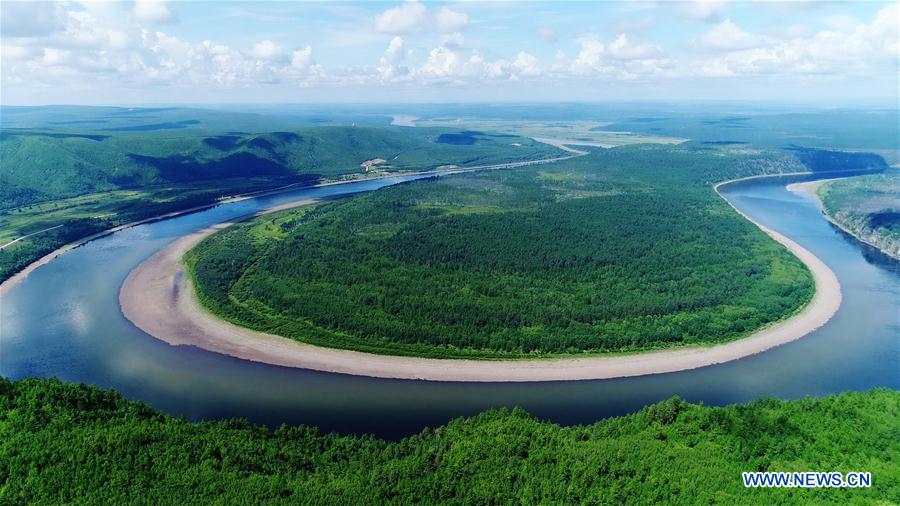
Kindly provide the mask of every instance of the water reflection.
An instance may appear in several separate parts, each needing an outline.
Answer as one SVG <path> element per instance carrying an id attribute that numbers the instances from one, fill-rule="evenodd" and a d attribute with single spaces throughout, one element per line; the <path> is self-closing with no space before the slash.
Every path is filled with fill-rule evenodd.
<path id="1" fill-rule="evenodd" d="M 786 181 L 761 180 L 722 188 L 730 200 L 754 218 L 789 236 L 824 260 L 836 272 L 844 290 L 843 306 L 833 320 L 813 334 L 777 349 L 732 363 L 685 372 L 616 380 L 514 384 L 435 383 L 364 378 L 270 366 L 236 359 L 188 347 L 172 347 L 140 332 L 121 316 L 117 299 L 119 287 L 133 267 L 178 237 L 204 227 L 299 198 L 335 196 L 377 188 L 409 179 L 396 179 L 304 190 L 224 205 L 198 213 L 128 229 L 73 250 L 36 271 L 0 301 L 0 374 L 10 377 L 46 376 L 116 388 L 130 398 L 141 399 L 168 413 L 198 419 L 241 417 L 265 424 L 304 423 L 339 432 L 370 432 L 387 437 L 399 437 L 456 417 L 500 406 L 523 406 L 537 416 L 564 424 L 583 423 L 640 409 L 644 405 L 675 395 L 713 405 L 748 401 L 761 396 L 792 398 L 884 386 L 900 389 L 900 274 L 896 263 L 849 238 L 822 218 L 815 202 L 783 189 Z"/>

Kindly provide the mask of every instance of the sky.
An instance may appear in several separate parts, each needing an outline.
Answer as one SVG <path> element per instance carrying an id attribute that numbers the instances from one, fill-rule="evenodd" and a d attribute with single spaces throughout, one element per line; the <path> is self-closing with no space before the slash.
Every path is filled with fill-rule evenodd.
<path id="1" fill-rule="evenodd" d="M 155 104 L 437 102 L 485 102 L 725 100 L 794 101 L 834 104 L 861 101 L 897 107 L 900 69 L 898 3 L 794 1 L 790 2 L 670 1 L 576 2 L 197 2 L 20 2 L 0 1 L 0 103 L 7 105 L 48 104 Z"/>

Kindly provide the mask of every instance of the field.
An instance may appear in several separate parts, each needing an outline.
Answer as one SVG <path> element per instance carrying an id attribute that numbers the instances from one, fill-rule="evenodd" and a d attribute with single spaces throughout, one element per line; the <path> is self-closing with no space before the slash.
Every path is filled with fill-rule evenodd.
<path id="1" fill-rule="evenodd" d="M 776 148 L 799 147 L 834 150 L 874 152 L 882 156 L 892 165 L 900 162 L 900 110 L 834 110 L 800 111 L 788 113 L 746 108 L 728 114 L 700 111 L 693 111 L 677 114 L 655 112 L 623 118 L 603 127 L 602 130 L 629 131 L 638 134 L 683 137 L 704 145 L 751 145 L 758 148 Z"/>
<path id="2" fill-rule="evenodd" d="M 891 172 L 882 174 L 860 176 L 825 182 L 816 191 L 829 218 L 848 231 L 862 240 L 877 247 L 892 257 L 900 259 L 900 172 Z"/>
<path id="3" fill-rule="evenodd" d="M 675 398 L 647 407 L 637 413 L 584 426 L 562 427 L 535 419 L 522 410 L 494 410 L 391 443 L 371 437 L 324 435 L 308 427 L 282 427 L 274 431 L 237 420 L 195 423 L 165 416 L 138 402 L 129 402 L 114 392 L 46 380 L 0 381 L 0 503 L 141 503 L 151 496 L 156 503 L 247 502 L 329 504 L 432 503 L 546 503 L 651 504 L 679 498 L 685 503 L 743 503 L 888 504 L 900 501 L 900 473 L 895 463 L 900 456 L 900 392 L 882 390 L 792 401 L 762 399 L 747 405 L 718 408 L 690 404 Z M 824 471 L 871 471 L 872 488 L 822 488 L 744 489 L 740 474 L 745 471 Z"/>
<path id="4" fill-rule="evenodd" d="M 710 189 L 708 182 L 767 171 L 788 172 L 802 169 L 795 158 L 778 153 L 737 155 L 728 151 L 644 145 L 600 151 L 551 166 L 490 173 L 462 175 L 405 184 L 348 200 L 256 219 L 207 238 L 185 257 L 203 303 L 217 314 L 239 324 L 315 344 L 380 353 L 444 357 L 515 358 L 549 355 L 632 351 L 734 340 L 768 323 L 792 315 L 812 296 L 812 279 L 803 264 L 738 215 Z"/>

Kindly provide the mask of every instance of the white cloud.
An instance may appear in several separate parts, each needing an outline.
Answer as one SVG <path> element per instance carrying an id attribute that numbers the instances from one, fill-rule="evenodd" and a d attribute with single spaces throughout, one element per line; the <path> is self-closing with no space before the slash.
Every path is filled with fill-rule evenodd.
<path id="1" fill-rule="evenodd" d="M 519 52 L 516 59 L 513 63 L 515 70 L 518 75 L 531 77 L 541 75 L 541 70 L 538 65 L 538 61 L 536 57 L 526 52 Z"/>
<path id="2" fill-rule="evenodd" d="M 454 51 L 444 46 L 440 46 L 431 50 L 426 60 L 418 70 L 419 74 L 429 77 L 435 77 L 439 78 L 455 76 L 462 73 L 463 62 L 458 54 Z"/>
<path id="3" fill-rule="evenodd" d="M 171 23 L 177 21 L 177 17 L 168 7 L 165 2 L 154 0 L 137 0 L 134 5 L 133 14 L 136 20 L 143 23 L 155 23 L 159 24 L 166 23 Z"/>
<path id="4" fill-rule="evenodd" d="M 594 70 L 600 69 L 606 49 L 605 45 L 597 37 L 584 37 L 578 40 L 581 47 L 579 52 L 571 66 L 571 70 L 577 74 L 584 74 Z"/>
<path id="5" fill-rule="evenodd" d="M 292 51 L 291 66 L 300 69 L 308 69 L 312 63 L 312 47 L 308 44 L 304 49 Z"/>
<path id="6" fill-rule="evenodd" d="M 380 78 L 384 81 L 394 80 L 401 77 L 405 77 L 408 73 L 408 68 L 401 66 L 405 57 L 403 39 L 399 36 L 394 36 L 390 42 L 387 48 L 380 59 L 376 71 Z"/>
<path id="7" fill-rule="evenodd" d="M 623 60 L 646 59 L 652 58 L 658 56 L 662 51 L 660 47 L 656 45 L 646 44 L 635 44 L 630 42 L 624 33 L 618 36 L 613 42 L 608 45 L 609 54 L 616 59 Z"/>
<path id="8" fill-rule="evenodd" d="M 55 66 L 64 64 L 69 62 L 71 55 L 70 51 L 53 48 L 45 48 L 41 60 L 41 64 L 49 66 Z"/>
<path id="9" fill-rule="evenodd" d="M 375 30 L 378 32 L 397 35 L 403 35 L 421 31 L 426 29 L 435 31 L 442 34 L 451 34 L 458 33 L 468 26 L 469 18 L 467 14 L 444 7 L 433 13 L 429 13 L 428 9 L 416 0 L 412 0 L 398 6 L 387 9 L 375 17 Z"/>
<path id="10" fill-rule="evenodd" d="M 466 15 L 413 2 L 398 5 L 379 14 L 381 28 L 392 33 L 425 31 L 413 36 L 392 35 L 381 55 L 372 55 L 368 64 L 344 65 L 334 60 L 326 67 L 313 60 L 313 46 L 263 39 L 248 47 L 238 47 L 219 40 L 196 43 L 163 32 L 132 14 L 138 6 L 124 3 L 36 4 L 33 24 L 14 28 L 19 35 L 10 36 L 5 30 L 10 19 L 30 20 L 3 1 L 2 84 L 8 86 L 65 90 L 80 86 L 87 90 L 173 86 L 198 89 L 211 86 L 236 89 L 257 88 L 264 83 L 281 83 L 292 88 L 315 86 L 328 87 L 402 83 L 479 86 L 510 80 L 552 80 L 564 87 L 564 80 L 658 80 L 700 77 L 790 76 L 862 76 L 895 80 L 900 68 L 898 4 L 885 5 L 868 23 L 846 20 L 826 27 L 819 21 L 819 31 L 798 29 L 780 30 L 777 37 L 745 32 L 731 19 L 720 20 L 693 39 L 694 46 L 708 51 L 670 59 L 662 46 L 639 39 L 631 30 L 605 40 L 593 35 L 577 39 L 577 48 L 570 58 L 560 51 L 541 60 L 514 42 L 487 48 L 468 47 L 461 32 L 470 21 Z M 363 31 L 376 40 L 385 37 L 369 27 Z M 546 40 L 557 36 L 547 32 Z"/>
<path id="11" fill-rule="evenodd" d="M 259 60 L 272 61 L 283 59 L 285 56 L 284 50 L 278 45 L 272 41 L 267 39 L 256 43 L 249 52 L 252 57 Z"/>
<path id="12" fill-rule="evenodd" d="M 700 36 L 695 41 L 696 45 L 704 49 L 721 50 L 731 50 L 746 49 L 760 46 L 768 43 L 766 37 L 749 33 L 743 30 L 730 19 L 727 19 L 715 25 L 715 26 Z"/>
<path id="13" fill-rule="evenodd" d="M 376 30 L 383 33 L 400 34 L 405 34 L 421 30 L 426 20 L 427 14 L 427 10 L 423 5 L 416 1 L 409 1 L 397 7 L 390 8 L 375 17 L 375 26 Z"/>
<path id="14" fill-rule="evenodd" d="M 485 81 L 501 79 L 517 80 L 521 77 L 536 77 L 542 74 L 537 58 L 526 52 L 519 52 L 513 62 L 503 59 L 491 60 L 476 52 L 468 50 L 455 50 L 442 45 L 431 50 L 422 65 L 412 71 L 413 77 L 423 83 L 459 83 Z"/>
<path id="15" fill-rule="evenodd" d="M 34 37 L 48 35 L 63 29 L 65 14 L 60 4 L 53 2 L 25 2 L 8 1 L 0 3 L 0 33 L 4 37 Z"/>
<path id="16" fill-rule="evenodd" d="M 677 12 L 683 17 L 694 20 L 709 22 L 718 22 L 721 18 L 721 14 L 727 2 L 719 0 L 695 0 L 693 1 L 679 2 L 675 3 Z"/>
<path id="17" fill-rule="evenodd" d="M 469 22 L 468 16 L 464 13 L 457 12 L 443 6 L 435 15 L 435 22 L 438 30 L 442 33 L 449 33 L 458 32 L 467 26 Z"/>
<path id="18" fill-rule="evenodd" d="M 580 49 L 578 54 L 568 69 L 574 74 L 584 76 L 594 75 L 620 79 L 634 79 L 641 76 L 657 75 L 666 73 L 670 73 L 672 62 L 662 58 L 662 50 L 658 45 L 635 43 L 631 42 L 625 34 L 620 34 L 614 41 L 605 45 L 599 38 L 591 36 L 579 39 Z"/>
<path id="19" fill-rule="evenodd" d="M 810 36 L 773 43 L 766 47 L 748 48 L 729 52 L 721 56 L 701 62 L 699 68 L 699 75 L 719 77 L 726 76 L 751 75 L 831 74 L 839 76 L 860 75 L 892 75 L 895 79 L 900 63 L 900 50 L 897 45 L 900 38 L 900 20 L 898 16 L 899 4 L 891 4 L 881 9 L 870 24 L 860 24 L 850 31 L 822 31 Z"/>
<path id="20" fill-rule="evenodd" d="M 441 36 L 441 45 L 451 48 L 462 48 L 464 45 L 464 36 L 459 32 L 455 32 L 453 33 L 445 34 Z"/>

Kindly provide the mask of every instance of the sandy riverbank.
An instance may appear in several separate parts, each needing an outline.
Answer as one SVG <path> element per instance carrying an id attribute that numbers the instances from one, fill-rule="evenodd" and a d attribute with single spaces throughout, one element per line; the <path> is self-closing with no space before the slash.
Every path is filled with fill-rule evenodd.
<path id="1" fill-rule="evenodd" d="M 276 188 L 248 193 L 226 198 L 215 202 L 172 212 L 113 227 L 64 245 L 31 263 L 15 274 L 0 283 L 0 297 L 4 296 L 13 286 L 24 279 L 36 269 L 48 263 L 61 254 L 97 239 L 128 228 L 148 223 L 208 209 L 219 205 L 288 192 L 304 188 L 316 188 L 397 177 L 424 175 L 452 174 L 477 171 L 506 169 L 532 165 L 558 162 L 587 154 L 587 152 L 570 149 L 564 149 L 555 144 L 549 144 L 571 154 L 552 158 L 503 163 L 501 164 L 466 167 L 451 170 L 445 169 L 436 169 L 382 174 L 357 178 L 326 182 L 313 185 L 305 185 L 305 183 L 295 183 Z"/>
<path id="2" fill-rule="evenodd" d="M 120 301 L 124 315 L 137 326 L 152 336 L 174 345 L 188 345 L 248 360 L 284 366 L 363 376 L 441 381 L 491 382 L 515 382 L 600 379 L 646 375 L 692 369 L 726 362 L 756 354 L 800 338 L 823 325 L 834 315 L 841 303 L 841 290 L 836 276 L 820 259 L 790 239 L 757 223 L 738 212 L 792 252 L 809 268 L 815 279 L 816 293 L 812 301 L 797 315 L 767 327 L 744 339 L 710 347 L 691 347 L 629 355 L 537 360 L 495 361 L 420 358 L 378 355 L 314 346 L 232 325 L 213 316 L 200 306 L 180 263 L 182 255 L 206 236 L 230 225 L 223 223 L 181 238 L 148 259 L 130 273 L 120 291 Z M 307 204 L 311 201 L 297 201 L 290 206 Z"/>
<path id="3" fill-rule="evenodd" d="M 825 179 L 813 181 L 793 183 L 786 185 L 786 190 L 797 193 L 804 192 L 813 197 L 818 201 L 818 198 L 816 194 L 817 189 L 823 184 L 829 181 L 831 181 L 842 178 L 834 178 L 830 179 Z"/>
<path id="4" fill-rule="evenodd" d="M 880 251 L 886 255 L 896 260 L 900 260 L 900 255 L 862 237 L 856 232 L 838 221 L 828 213 L 821 198 L 818 196 L 818 188 L 828 182 L 846 178 L 842 177 L 805 182 L 788 184 L 786 188 L 790 191 L 797 193 L 804 193 L 816 202 L 825 219 L 838 228 L 858 241 L 874 248 Z"/>

